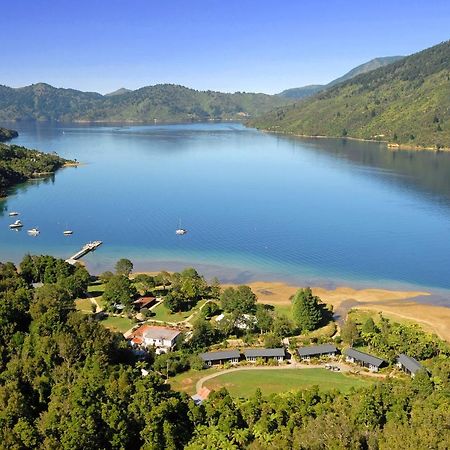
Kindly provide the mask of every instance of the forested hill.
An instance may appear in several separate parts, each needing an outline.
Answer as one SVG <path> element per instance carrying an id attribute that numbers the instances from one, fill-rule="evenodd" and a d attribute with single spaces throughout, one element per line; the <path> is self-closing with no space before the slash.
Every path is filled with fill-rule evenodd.
<path id="1" fill-rule="evenodd" d="M 299 135 L 339 137 L 347 136 L 357 138 L 386 141 L 394 145 L 434 148 L 450 148 L 450 40 L 389 65 L 361 75 L 337 85 L 308 99 L 280 108 L 249 122 L 253 126 L 262 129 Z"/>
<path id="2" fill-rule="evenodd" d="M 25 255 L 18 269 L 11 263 L 0 263 L 0 449 L 91 450 L 140 450 L 261 449 L 272 450 L 317 449 L 354 450 L 368 449 L 393 450 L 447 449 L 450 440 L 448 399 L 450 395 L 449 347 L 434 336 L 424 336 L 418 327 L 393 326 L 387 319 L 381 320 L 379 329 L 373 322 L 365 322 L 361 335 L 373 345 L 395 355 L 394 347 L 405 346 L 413 351 L 421 350 L 428 359 L 426 368 L 431 372 L 420 370 L 413 379 L 392 368 L 379 378 L 367 378 L 367 386 L 345 393 L 330 389 L 326 380 L 331 374 L 322 369 L 323 383 L 308 388 L 300 386 L 292 392 L 263 396 L 260 388 L 267 382 L 256 377 L 244 398 L 235 398 L 224 388 L 212 392 L 200 406 L 187 395 L 170 389 L 176 380 L 168 374 L 190 361 L 194 364 L 202 363 L 192 345 L 193 341 L 202 346 L 215 335 L 213 324 L 198 316 L 190 339 L 183 342 L 182 350 L 158 356 L 152 350 L 139 361 L 124 337 L 105 328 L 96 316 L 76 311 L 75 299 L 89 302 L 90 275 L 82 265 L 74 266 L 50 256 Z M 112 279 L 126 280 L 125 285 L 132 283 L 126 276 L 111 273 Z M 193 370 L 191 376 L 198 377 L 198 370 Z"/>
<path id="3" fill-rule="evenodd" d="M 387 57 L 381 57 L 375 58 L 354 68 L 342 76 L 334 80 L 327 84 L 323 85 L 318 84 L 305 86 L 297 88 L 286 89 L 277 95 L 299 100 L 303 98 L 309 97 L 319 92 L 350 79 L 360 74 L 367 73 L 380 67 L 383 67 L 401 59 L 405 57 L 401 56 L 389 56 Z"/>
<path id="4" fill-rule="evenodd" d="M 40 174 L 46 174 L 54 172 L 65 164 L 70 162 L 54 154 L 50 154 L 24 148 L 19 146 L 0 144 L 0 198 L 7 193 L 7 189 L 15 184 L 27 181 L 27 180 Z"/>
<path id="5" fill-rule="evenodd" d="M 223 93 L 211 91 L 199 91 L 174 84 L 164 84 L 146 87 L 133 91 L 121 91 L 121 95 L 105 95 L 68 89 L 56 88 L 44 83 L 40 83 L 21 88 L 0 87 L 0 120 L 9 121 L 13 120 L 96 121 L 134 121 L 138 122 L 204 120 L 215 119 L 235 119 L 262 114 L 278 106 L 286 104 L 292 100 L 277 96 L 249 93 Z"/>
<path id="6" fill-rule="evenodd" d="M 4 128 L 1 128 L 0 126 L 0 142 L 12 139 L 13 138 L 18 136 L 18 132 L 17 131 Z"/>

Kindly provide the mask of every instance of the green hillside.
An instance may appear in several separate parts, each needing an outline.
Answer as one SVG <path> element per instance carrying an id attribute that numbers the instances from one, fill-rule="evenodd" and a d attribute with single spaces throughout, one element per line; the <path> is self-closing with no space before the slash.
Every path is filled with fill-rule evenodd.
<path id="1" fill-rule="evenodd" d="M 301 87 L 287 89 L 281 92 L 277 95 L 284 97 L 293 99 L 298 100 L 309 97 L 325 89 L 327 85 L 313 84 L 315 85 L 309 85 Z"/>
<path id="2" fill-rule="evenodd" d="M 18 136 L 18 135 L 17 131 L 4 128 L 1 128 L 0 126 L 0 142 L 12 139 L 13 138 Z"/>
<path id="3" fill-rule="evenodd" d="M 395 62 L 400 60 L 404 58 L 404 56 L 389 56 L 387 57 L 381 57 L 375 58 L 367 62 L 356 67 L 348 72 L 342 76 L 332 81 L 324 87 L 328 88 L 338 84 L 351 79 L 359 75 L 367 73 L 379 68 L 384 67 Z"/>
<path id="4" fill-rule="evenodd" d="M 278 106 L 287 104 L 290 100 L 285 98 L 263 94 L 243 93 L 230 94 L 211 91 L 198 91 L 177 85 L 165 84 L 145 87 L 134 91 L 121 90 L 120 95 L 102 95 L 97 93 L 76 91 L 78 90 L 56 88 L 44 83 L 40 83 L 16 89 L 0 85 L 0 121 L 23 120 L 54 121 L 134 121 L 138 122 L 163 121 L 205 120 L 214 119 L 235 119 L 262 114 Z"/>
<path id="5" fill-rule="evenodd" d="M 312 96 L 317 93 L 325 90 L 335 85 L 355 77 L 360 74 L 367 73 L 380 67 L 383 67 L 404 58 L 403 56 L 391 56 L 387 57 L 381 57 L 375 58 L 354 68 L 342 76 L 325 85 L 316 84 L 295 88 L 287 89 L 276 95 L 298 100 Z"/>
<path id="6" fill-rule="evenodd" d="M 450 40 L 400 60 L 389 65 L 358 76 L 335 86 L 308 99 L 280 108 L 249 122 L 251 126 L 266 130 L 301 135 L 339 137 L 348 137 L 386 141 L 393 145 L 422 148 L 450 148 Z"/>

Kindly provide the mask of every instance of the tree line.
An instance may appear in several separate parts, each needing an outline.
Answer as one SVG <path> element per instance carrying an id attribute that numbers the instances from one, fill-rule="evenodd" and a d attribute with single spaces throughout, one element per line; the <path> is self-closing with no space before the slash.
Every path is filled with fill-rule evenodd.
<path id="1" fill-rule="evenodd" d="M 427 365 L 432 375 L 418 374 L 413 380 L 393 379 L 345 394 L 321 390 L 317 387 L 264 398 L 257 389 L 245 399 L 232 398 L 225 389 L 212 393 L 207 401 L 198 406 L 186 395 L 172 391 L 157 372 L 160 367 L 136 360 L 123 336 L 106 330 L 91 316 L 76 312 L 74 304 L 75 292 L 64 284 L 65 277 L 75 276 L 80 269 L 76 267 L 71 270 L 60 261 L 45 257 L 27 257 L 19 269 L 11 263 L 0 263 L 0 443 L 4 449 L 147 449 L 326 449 L 413 449 L 426 448 L 445 449 L 450 440 L 448 399 L 450 395 L 450 363 L 448 357 L 439 356 L 431 358 Z M 226 301 L 233 301 L 233 295 L 229 293 Z M 143 375 L 142 368 L 148 370 L 148 376 Z"/>

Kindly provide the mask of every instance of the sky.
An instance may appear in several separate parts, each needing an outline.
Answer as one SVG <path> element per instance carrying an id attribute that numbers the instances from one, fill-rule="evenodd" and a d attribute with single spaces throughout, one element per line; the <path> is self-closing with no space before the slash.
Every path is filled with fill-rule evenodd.
<path id="1" fill-rule="evenodd" d="M 124 87 L 132 89 L 160 83 L 175 83 L 201 90 L 236 91 L 276 93 L 288 88 L 326 83 L 342 75 L 350 69 L 375 57 L 411 54 L 450 38 L 450 0 L 328 0 L 197 0 L 0 0 L 0 22 L 1 44 L 0 84 L 17 87 L 43 81 L 55 86 L 105 93 Z"/>

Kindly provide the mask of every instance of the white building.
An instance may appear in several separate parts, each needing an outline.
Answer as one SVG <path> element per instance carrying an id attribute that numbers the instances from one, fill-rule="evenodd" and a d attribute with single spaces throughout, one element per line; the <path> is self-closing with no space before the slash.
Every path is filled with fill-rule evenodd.
<path id="1" fill-rule="evenodd" d="M 133 333 L 131 341 L 133 345 L 141 347 L 150 348 L 152 347 L 157 349 L 157 353 L 161 353 L 173 350 L 181 333 L 179 330 L 160 326 L 154 326 L 144 325 L 140 327 Z"/>

